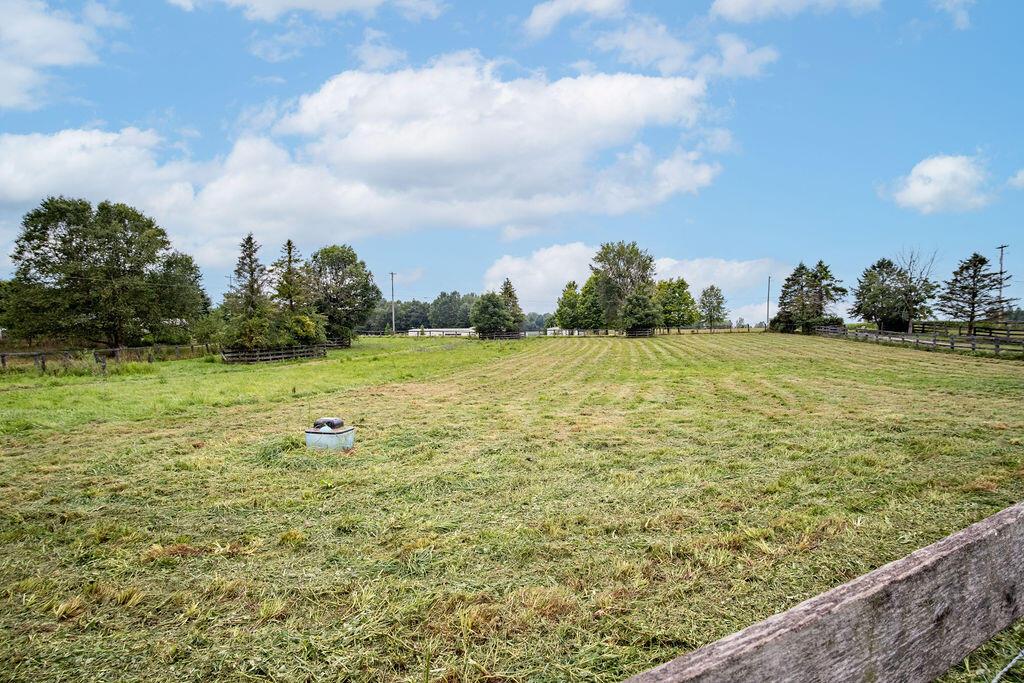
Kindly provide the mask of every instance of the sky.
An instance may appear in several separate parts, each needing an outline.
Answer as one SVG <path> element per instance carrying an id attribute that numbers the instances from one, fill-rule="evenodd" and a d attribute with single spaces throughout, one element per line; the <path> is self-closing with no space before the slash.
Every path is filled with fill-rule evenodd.
<path id="1" fill-rule="evenodd" d="M 995 260 L 1006 243 L 1006 270 L 1018 276 L 1009 294 L 1024 297 L 1024 3 L 1007 0 L 560 0 L 474 3 L 456 0 L 0 0 L 0 277 L 8 276 L 21 217 L 49 194 L 127 202 L 146 212 L 168 231 L 175 247 L 195 256 L 215 301 L 223 294 L 242 236 L 252 231 L 269 263 L 289 237 L 307 254 L 329 243 L 351 243 L 389 297 L 392 271 L 397 299 L 432 299 L 440 290 L 486 291 L 510 276 L 527 311 L 550 312 L 567 279 L 585 280 L 590 257 L 601 242 L 633 239 L 655 256 L 659 277 L 685 276 L 695 293 L 712 282 L 723 288 L 733 319 L 764 320 L 768 277 L 777 285 L 797 262 L 825 260 L 848 286 L 876 259 L 914 249 L 935 257 L 935 275 L 945 280 L 959 260 L 977 251 Z"/>

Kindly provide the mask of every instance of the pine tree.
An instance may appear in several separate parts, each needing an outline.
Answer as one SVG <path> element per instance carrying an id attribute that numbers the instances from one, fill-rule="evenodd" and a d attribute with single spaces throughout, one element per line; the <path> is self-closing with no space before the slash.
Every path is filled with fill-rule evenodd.
<path id="1" fill-rule="evenodd" d="M 302 311 L 308 304 L 310 297 L 308 278 L 304 270 L 304 263 L 297 248 L 292 240 L 288 239 L 282 248 L 281 257 L 271 265 L 270 274 L 273 280 L 273 298 L 283 309 L 293 312 Z"/>
<path id="2" fill-rule="evenodd" d="M 520 306 L 516 292 L 510 279 L 506 278 L 503 283 L 499 294 L 504 302 L 510 318 L 510 329 L 507 331 L 520 331 L 525 320 L 525 316 Z"/>
<path id="3" fill-rule="evenodd" d="M 235 268 L 232 287 L 225 297 L 223 306 L 227 323 L 226 340 L 227 345 L 248 349 L 263 348 L 273 344 L 270 334 L 271 315 L 272 305 L 266 292 L 267 272 L 258 257 L 259 245 L 250 232 L 240 244 L 240 254 Z"/>
<path id="4" fill-rule="evenodd" d="M 580 295 L 575 281 L 570 281 L 566 285 L 558 301 L 556 310 L 554 316 L 557 325 L 563 329 L 572 330 L 580 328 Z"/>
<path id="5" fill-rule="evenodd" d="M 1000 298 L 999 293 L 1001 286 L 1005 287 L 1009 280 L 1008 276 L 989 269 L 989 259 L 975 252 L 969 257 L 961 261 L 950 279 L 945 282 L 939 297 L 938 308 L 955 320 L 967 322 L 968 334 L 973 336 L 975 329 L 975 323 L 980 320 L 998 318 L 1008 301 Z"/>

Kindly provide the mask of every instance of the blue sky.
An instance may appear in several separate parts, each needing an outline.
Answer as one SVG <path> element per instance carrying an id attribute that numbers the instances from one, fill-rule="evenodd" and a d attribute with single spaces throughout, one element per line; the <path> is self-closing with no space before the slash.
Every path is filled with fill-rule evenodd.
<path id="1" fill-rule="evenodd" d="M 439 290 L 482 291 L 511 276 L 528 310 L 548 311 L 566 279 L 585 277 L 589 255 L 602 240 L 636 240 L 656 256 L 661 275 L 685 275 L 697 289 L 712 282 L 724 288 L 734 318 L 762 319 L 766 277 L 782 278 L 797 261 L 824 258 L 849 285 L 872 260 L 911 248 L 936 255 L 936 276 L 946 278 L 957 260 L 976 250 L 995 258 L 997 245 L 1008 242 L 1007 269 L 1024 279 L 1024 40 L 1024 3 L 992 0 L 719 0 L 660 2 L 629 0 L 463 3 L 456 0 L 177 0 L 61 2 L 57 0 L 0 0 L 0 246 L 9 254 L 22 214 L 49 193 L 126 201 L 140 207 L 168 229 L 176 246 L 196 256 L 215 299 L 223 291 L 241 236 L 253 230 L 270 262 L 285 239 L 293 237 L 306 253 L 331 242 L 352 243 L 388 291 L 388 271 L 396 271 L 398 298 L 432 298 Z M 4 255 L 0 275 L 12 270 Z"/>

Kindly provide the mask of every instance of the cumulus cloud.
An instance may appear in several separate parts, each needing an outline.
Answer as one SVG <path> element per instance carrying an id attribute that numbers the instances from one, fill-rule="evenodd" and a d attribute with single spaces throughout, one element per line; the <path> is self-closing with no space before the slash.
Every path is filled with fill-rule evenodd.
<path id="1" fill-rule="evenodd" d="M 764 67 L 778 59 L 778 51 L 769 46 L 755 48 L 733 34 L 720 34 L 714 39 L 719 51 L 695 58 L 696 47 L 675 37 L 663 23 L 652 17 L 640 15 L 623 28 L 601 33 L 594 42 L 595 47 L 603 51 L 616 53 L 620 61 L 631 66 L 655 69 L 663 75 L 670 75 L 687 73 L 709 78 L 714 77 L 734 78 L 759 76 Z"/>
<path id="2" fill-rule="evenodd" d="M 967 30 L 970 26 L 969 8 L 975 3 L 975 0 L 933 0 L 933 4 L 936 9 L 949 14 L 953 21 L 954 27 L 959 30 Z"/>
<path id="3" fill-rule="evenodd" d="M 619 214 L 656 204 L 680 193 L 695 193 L 713 181 L 719 166 L 680 146 L 657 150 L 636 140 L 650 126 L 688 129 L 700 124 L 705 106 L 705 85 L 698 79 L 598 73 L 551 81 L 542 75 L 503 79 L 496 64 L 465 52 L 443 58 L 423 67 L 388 72 L 346 71 L 328 80 L 321 88 L 284 107 L 271 102 L 252 116 L 259 123 L 247 126 L 226 156 L 197 164 L 153 132 L 128 128 L 120 131 L 66 130 L 51 135 L 0 135 L 0 210 L 7 235 L 13 234 L 16 215 L 49 193 L 128 201 L 149 212 L 207 266 L 230 262 L 239 234 L 252 229 L 263 242 L 276 243 L 290 235 L 304 241 L 348 240 L 366 235 L 438 227 L 491 228 L 544 225 L 556 216 L 573 213 Z"/>
<path id="4" fill-rule="evenodd" d="M 192 11 L 203 4 L 215 2 L 219 2 L 230 7 L 242 9 L 246 18 L 251 20 L 274 21 L 283 15 L 293 11 L 313 13 L 323 18 L 331 19 L 341 15 L 353 13 L 369 16 L 383 6 L 390 6 L 407 18 L 412 20 L 437 18 L 443 10 L 443 4 L 435 0 L 166 0 L 171 4 L 187 11 Z"/>
<path id="5" fill-rule="evenodd" d="M 524 29 L 531 38 L 541 38 L 549 35 L 561 21 L 570 15 L 583 14 L 601 18 L 613 17 L 621 15 L 627 7 L 627 0 L 548 0 L 534 6 L 530 14 L 524 23 Z"/>
<path id="6" fill-rule="evenodd" d="M 961 156 L 937 155 L 925 159 L 914 166 L 909 174 L 895 181 L 889 194 L 899 206 L 916 210 L 924 214 L 941 212 L 974 210 L 986 206 L 992 199 L 987 187 L 988 174 L 981 160 L 974 157 Z"/>
<path id="7" fill-rule="evenodd" d="M 748 293 L 748 290 L 764 287 L 768 276 L 776 278 L 784 275 L 788 269 L 787 264 L 768 258 L 745 260 L 733 260 L 710 257 L 687 259 L 676 259 L 668 257 L 662 257 L 655 260 L 656 273 L 659 279 L 682 277 L 687 281 L 695 297 L 707 286 L 713 284 L 721 288 L 727 296 Z"/>
<path id="8" fill-rule="evenodd" d="M 567 281 L 574 280 L 581 286 L 590 275 L 589 264 L 597 249 L 580 242 L 558 244 L 539 249 L 524 257 L 505 255 L 495 261 L 487 270 L 484 277 L 484 290 L 498 290 L 506 277 L 513 281 L 524 308 L 540 311 L 553 311 L 558 298 Z"/>
<path id="9" fill-rule="evenodd" d="M 878 9 L 882 0 L 714 0 L 711 9 L 711 15 L 735 22 L 746 23 L 781 17 L 791 17 L 806 11 L 827 12 L 840 8 L 844 8 L 856 13 Z"/>
<path id="10" fill-rule="evenodd" d="M 42 105 L 44 87 L 52 78 L 53 69 L 94 64 L 99 61 L 96 50 L 100 42 L 99 28 L 122 28 L 127 23 L 123 16 L 96 2 L 86 3 L 81 19 L 65 11 L 53 8 L 41 0 L 0 0 L 0 108 L 32 109 Z"/>
<path id="11" fill-rule="evenodd" d="M 363 68 L 369 70 L 378 70 L 385 69 L 405 61 L 406 53 L 392 46 L 387 40 L 387 34 L 368 27 L 364 32 L 364 41 L 354 49 L 354 53 L 359 60 Z"/>

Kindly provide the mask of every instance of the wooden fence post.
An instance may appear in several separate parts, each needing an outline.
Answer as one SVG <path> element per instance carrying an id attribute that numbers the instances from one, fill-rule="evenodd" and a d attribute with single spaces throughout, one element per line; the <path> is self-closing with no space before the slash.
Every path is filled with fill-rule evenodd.
<path id="1" fill-rule="evenodd" d="M 6 371 L 7 367 L 7 354 L 0 354 L 0 369 Z"/>
<path id="2" fill-rule="evenodd" d="M 39 367 L 44 374 L 46 371 L 46 357 L 45 353 L 40 353 L 36 355 L 39 360 Z"/>

